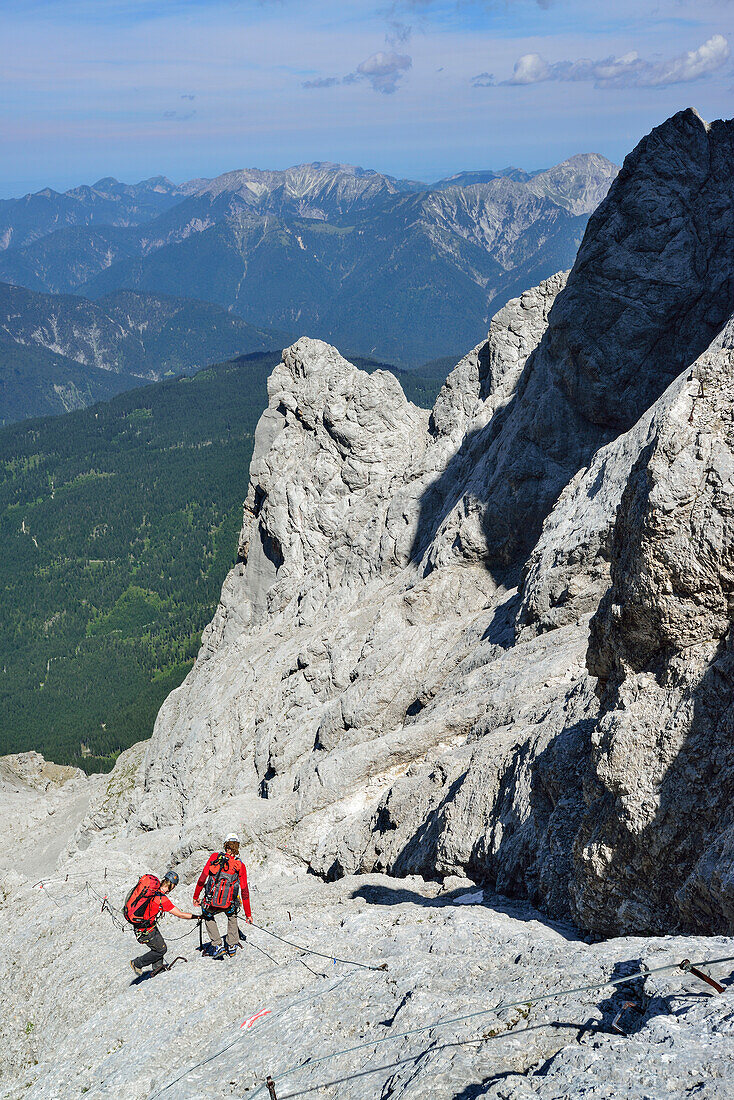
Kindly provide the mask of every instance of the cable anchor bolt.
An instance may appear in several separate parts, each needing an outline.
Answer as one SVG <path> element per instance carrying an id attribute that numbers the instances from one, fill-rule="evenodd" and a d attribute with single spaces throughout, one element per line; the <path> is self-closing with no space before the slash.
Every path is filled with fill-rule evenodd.
<path id="1" fill-rule="evenodd" d="M 725 993 L 725 987 L 691 963 L 689 959 L 683 959 L 679 965 L 680 969 L 695 976 L 695 977 L 711 986 L 717 993 Z"/>

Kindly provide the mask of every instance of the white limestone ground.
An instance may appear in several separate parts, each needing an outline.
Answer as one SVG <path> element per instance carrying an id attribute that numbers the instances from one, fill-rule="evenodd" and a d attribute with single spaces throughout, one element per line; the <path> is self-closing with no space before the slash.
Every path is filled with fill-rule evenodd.
<path id="1" fill-rule="evenodd" d="M 138 948 L 129 932 L 120 934 L 83 886 L 87 880 L 119 906 L 135 866 L 157 867 L 152 855 L 167 837 L 154 835 L 128 842 L 101 841 L 63 866 L 40 891 L 28 882 L 13 888 L 14 935 L 0 962 L 0 985 L 4 991 L 2 1097 L 38 1100 L 126 1096 L 131 1100 L 254 1097 L 268 1073 L 276 1080 L 278 1098 L 317 1095 L 357 1100 L 391 1097 L 461 1100 L 481 1096 L 523 1100 L 527 1097 L 657 1098 L 667 1096 L 723 1097 L 734 1085 L 734 1016 L 731 993 L 714 997 L 701 982 L 679 971 L 646 978 L 640 1013 L 628 1010 L 622 1021 L 633 1032 L 628 1038 L 612 1033 L 609 1025 L 629 995 L 629 987 L 572 994 L 533 1007 L 533 997 L 666 963 L 734 955 L 734 940 L 718 937 L 622 938 L 588 945 L 566 923 L 549 921 L 526 904 L 509 902 L 455 878 L 440 886 L 414 877 L 350 876 L 326 885 L 276 854 L 250 863 L 255 921 L 296 942 L 388 970 L 369 971 L 302 954 L 253 927 L 236 959 L 215 962 L 198 956 L 196 926 L 167 917 L 163 924 L 171 958 L 182 953 L 190 962 L 135 986 L 127 961 Z M 297 1069 L 310 1058 L 443 1019 L 497 1006 L 502 1001 L 532 1002 Z M 199 863 L 191 859 L 188 885 L 179 887 L 174 898 L 185 909 Z M 734 965 L 713 967 L 713 975 L 730 980 Z M 264 1010 L 271 1012 L 243 1031 L 241 1022 Z"/>
<path id="2" fill-rule="evenodd" d="M 0 819 L 2 823 L 2 844 L 0 848 L 0 876 L 15 868 L 26 876 L 39 876 L 51 870 L 87 813 L 93 790 L 104 781 L 99 778 L 89 781 L 81 770 L 47 762 L 35 751 L 0 758 Z"/>

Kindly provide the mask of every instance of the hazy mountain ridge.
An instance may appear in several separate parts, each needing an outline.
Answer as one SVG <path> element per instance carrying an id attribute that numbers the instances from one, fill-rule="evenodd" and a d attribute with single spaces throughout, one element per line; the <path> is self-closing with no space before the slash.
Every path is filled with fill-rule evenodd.
<path id="1" fill-rule="evenodd" d="M 83 185 L 61 193 L 49 188 L 16 199 L 0 200 L 0 251 L 24 246 L 62 227 L 99 225 L 132 226 L 153 218 L 179 200 L 185 192 L 163 176 L 157 176 L 132 185 L 123 183 L 111 177 L 104 178 L 91 185 Z"/>
<path id="2" fill-rule="evenodd" d="M 224 196 L 230 196 L 264 212 L 282 215 L 328 220 L 373 205 L 380 200 L 409 191 L 427 189 L 425 184 L 395 178 L 376 171 L 347 165 L 316 162 L 292 167 L 282 171 L 250 169 L 237 170 L 220 175 L 198 191 L 195 197 L 202 202 L 209 200 L 213 204 Z"/>
<path id="3" fill-rule="evenodd" d="M 21 344 L 37 344 L 80 363 L 106 370 L 135 374 L 142 379 L 155 380 L 172 371 L 176 373 L 230 356 L 274 349 L 288 339 L 287 333 L 260 330 L 208 302 L 121 291 L 95 302 L 74 296 L 36 294 L 23 288 L 0 283 L 0 331 Z"/>
<path id="4" fill-rule="evenodd" d="M 602 157 L 586 153 L 543 172 L 461 173 L 457 178 L 430 186 L 348 166 L 316 163 L 279 171 L 237 170 L 197 185 L 157 217 L 126 227 L 67 228 L 0 255 L 0 278 L 39 289 L 80 293 L 95 298 L 122 288 L 207 299 L 226 307 L 256 325 L 304 331 L 352 349 L 409 365 L 450 353 L 481 338 L 493 312 L 521 288 L 572 264 L 588 217 L 605 193 L 617 169 Z"/>
<path id="5" fill-rule="evenodd" d="M 125 390 L 141 384 L 141 380 L 128 375 L 81 364 L 69 358 L 37 345 L 23 346 L 12 340 L 4 334 L 0 334 L 0 425 L 34 416 L 56 415 L 86 407 L 97 401 L 106 400 Z"/>

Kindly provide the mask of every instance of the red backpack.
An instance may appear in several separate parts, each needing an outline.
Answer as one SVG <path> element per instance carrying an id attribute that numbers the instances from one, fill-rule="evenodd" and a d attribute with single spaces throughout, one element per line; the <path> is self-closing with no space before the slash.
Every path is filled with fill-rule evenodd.
<path id="1" fill-rule="evenodd" d="M 239 861 L 220 852 L 217 862 L 211 865 L 204 887 L 204 896 L 207 908 L 226 909 L 231 905 L 235 898 L 239 887 Z"/>
<path id="2" fill-rule="evenodd" d="M 123 913 L 127 921 L 138 928 L 153 923 L 150 918 L 146 918 L 147 909 L 151 902 L 160 892 L 160 881 L 156 876 L 148 874 L 142 876 L 126 897 L 123 907 Z"/>

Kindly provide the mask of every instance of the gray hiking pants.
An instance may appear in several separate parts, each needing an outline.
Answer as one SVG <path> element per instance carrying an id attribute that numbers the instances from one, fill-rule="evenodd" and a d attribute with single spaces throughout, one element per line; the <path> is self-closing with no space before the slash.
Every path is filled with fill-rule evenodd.
<path id="1" fill-rule="evenodd" d="M 156 967 L 161 963 L 167 950 L 167 946 L 160 931 L 156 925 L 146 931 L 135 931 L 137 941 L 150 949 L 146 953 L 133 960 L 138 967 L 145 967 L 149 965 Z"/>
<path id="2" fill-rule="evenodd" d="M 227 913 L 227 929 L 226 938 L 228 946 L 233 947 L 239 945 L 239 932 L 237 918 L 237 905 L 231 905 L 228 910 L 207 910 L 206 915 L 205 926 L 212 943 L 217 947 L 223 942 L 216 921 L 216 917 L 220 914 Z"/>

